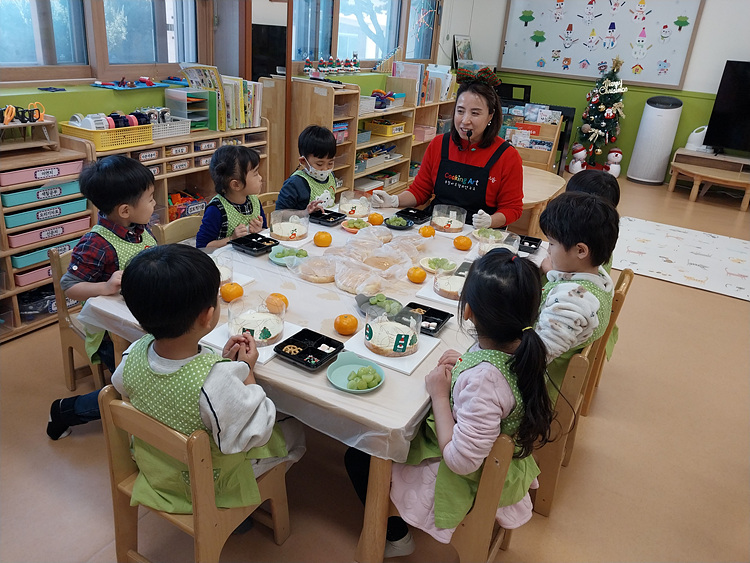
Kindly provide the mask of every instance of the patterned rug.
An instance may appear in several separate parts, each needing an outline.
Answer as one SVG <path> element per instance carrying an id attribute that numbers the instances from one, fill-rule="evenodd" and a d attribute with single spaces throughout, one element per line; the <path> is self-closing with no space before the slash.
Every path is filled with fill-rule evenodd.
<path id="1" fill-rule="evenodd" d="M 750 301 L 750 242 L 738 239 L 648 221 L 630 217 L 621 217 L 619 239 L 614 253 L 613 268 L 620 269 L 629 268 L 642 275 Z"/>

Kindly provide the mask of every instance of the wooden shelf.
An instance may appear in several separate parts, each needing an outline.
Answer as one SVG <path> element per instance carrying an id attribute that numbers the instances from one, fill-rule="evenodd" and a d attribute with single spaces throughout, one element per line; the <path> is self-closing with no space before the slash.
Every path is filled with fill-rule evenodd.
<path id="1" fill-rule="evenodd" d="M 382 170 L 387 169 L 400 164 L 409 162 L 409 160 L 403 157 L 397 160 L 386 160 L 383 164 L 374 166 L 366 169 L 364 171 L 354 174 L 354 179 L 358 179 Z"/>
<path id="2" fill-rule="evenodd" d="M 405 133 L 393 136 L 371 135 L 370 141 L 356 145 L 356 149 L 359 150 L 380 144 L 384 144 L 389 142 L 393 142 L 402 139 L 408 138 L 413 136 L 413 133 L 409 132 L 405 132 Z"/>
<path id="3" fill-rule="evenodd" d="M 359 120 L 364 120 L 376 118 L 381 117 L 385 115 L 392 115 L 414 110 L 418 108 L 415 106 L 410 105 L 410 106 L 405 105 L 400 107 L 376 111 L 360 115 L 358 117 Z"/>
<path id="4" fill-rule="evenodd" d="M 10 155 L 0 158 L 0 172 L 23 168 L 29 168 L 73 160 L 86 158 L 86 154 L 75 150 L 61 148 L 57 151 L 33 149 L 15 151 Z M 39 185 L 53 179 L 51 178 L 41 182 L 37 182 L 31 185 Z M 17 189 L 18 184 L 12 188 Z M 4 191 L 8 186 L 2 188 Z"/>

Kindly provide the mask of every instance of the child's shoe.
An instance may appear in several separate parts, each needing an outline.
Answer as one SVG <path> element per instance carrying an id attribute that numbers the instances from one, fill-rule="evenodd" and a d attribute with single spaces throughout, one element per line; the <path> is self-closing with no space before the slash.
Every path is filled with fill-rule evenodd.
<path id="1" fill-rule="evenodd" d="M 398 540 L 390 541 L 386 541 L 384 553 L 384 559 L 407 556 L 411 554 L 415 551 L 416 545 L 414 540 L 410 531 L 409 530 L 404 537 Z"/>
<path id="2" fill-rule="evenodd" d="M 51 405 L 47 428 L 46 431 L 49 437 L 53 440 L 58 440 L 68 436 L 71 432 L 69 425 L 63 421 L 63 417 L 61 413 L 61 405 L 62 399 L 53 401 Z"/>

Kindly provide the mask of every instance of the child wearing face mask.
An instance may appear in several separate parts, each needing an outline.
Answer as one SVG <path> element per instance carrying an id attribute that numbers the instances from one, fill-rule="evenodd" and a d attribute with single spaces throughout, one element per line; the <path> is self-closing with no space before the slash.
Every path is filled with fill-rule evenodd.
<path id="1" fill-rule="evenodd" d="M 310 125 L 303 130 L 298 139 L 299 159 L 300 169 L 296 170 L 284 183 L 277 198 L 276 209 L 289 209 L 313 211 L 319 208 L 328 208 L 334 206 L 336 182 L 333 174 L 334 160 L 336 153 L 336 140 L 332 132 L 327 128 L 315 125 Z"/>

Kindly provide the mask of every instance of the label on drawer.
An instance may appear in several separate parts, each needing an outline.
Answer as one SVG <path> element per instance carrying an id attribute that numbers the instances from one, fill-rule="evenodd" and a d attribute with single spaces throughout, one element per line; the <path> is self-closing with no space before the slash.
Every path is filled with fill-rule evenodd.
<path id="1" fill-rule="evenodd" d="M 184 170 L 189 168 L 189 162 L 187 161 L 179 161 L 181 162 L 176 162 L 171 164 L 171 170 L 173 171 L 177 171 Z"/>
<path id="2" fill-rule="evenodd" d="M 159 165 L 155 165 L 148 168 L 149 171 L 155 176 L 160 175 L 161 173 L 161 168 Z"/>
<path id="3" fill-rule="evenodd" d="M 60 167 L 51 167 L 47 168 L 40 169 L 35 171 L 34 174 L 35 179 L 45 179 L 52 178 L 56 177 L 60 175 Z"/>
<path id="4" fill-rule="evenodd" d="M 204 156 L 202 157 L 196 157 L 196 166 L 210 166 L 211 156 Z"/>
<path id="5" fill-rule="evenodd" d="M 57 217 L 62 215 L 62 209 L 59 207 L 50 208 L 38 211 L 36 214 L 36 219 L 39 221 L 45 220 Z"/>
<path id="6" fill-rule="evenodd" d="M 195 143 L 195 149 L 201 151 L 211 150 L 216 148 L 217 144 L 218 143 L 214 140 L 210 141 L 206 141 L 200 142 Z"/>
<path id="7" fill-rule="evenodd" d="M 185 154 L 189 151 L 187 146 L 176 146 L 168 149 L 170 155 L 175 156 L 173 155 L 178 155 Z"/>
<path id="8" fill-rule="evenodd" d="M 205 209 L 206 203 L 204 202 L 197 202 L 188 205 L 186 212 L 187 215 L 193 215 L 199 213 Z"/>
<path id="9" fill-rule="evenodd" d="M 142 162 L 156 159 L 159 155 L 157 150 L 151 150 L 147 151 L 144 151 L 138 154 L 138 160 Z"/>
<path id="10" fill-rule="evenodd" d="M 41 189 L 36 192 L 36 200 L 43 200 L 56 197 L 61 196 L 63 192 L 61 186 L 56 186 L 56 187 Z"/>
<path id="11" fill-rule="evenodd" d="M 57 227 L 52 227 L 48 229 L 42 230 L 40 233 L 40 237 L 42 240 L 59 236 L 64 234 L 64 228 L 60 226 L 55 226 Z"/>

